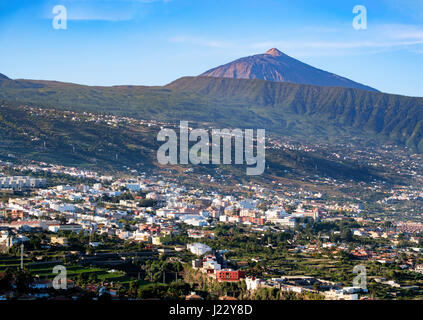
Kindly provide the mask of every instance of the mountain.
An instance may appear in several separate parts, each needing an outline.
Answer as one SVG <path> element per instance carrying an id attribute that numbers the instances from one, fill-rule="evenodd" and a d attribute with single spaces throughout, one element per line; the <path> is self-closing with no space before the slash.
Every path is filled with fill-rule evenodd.
<path id="1" fill-rule="evenodd" d="M 129 116 L 141 119 L 149 119 L 178 122 L 182 120 L 207 122 L 218 128 L 264 128 L 270 133 L 280 134 L 320 142 L 348 141 L 352 139 L 361 138 L 371 143 L 387 141 L 409 146 L 414 151 L 423 152 L 423 98 L 408 97 L 364 90 L 338 87 L 326 87 L 251 79 L 239 79 L 204 77 L 183 77 L 163 87 L 129 86 L 99 87 L 57 82 L 33 80 L 14 80 L 0 81 L 0 99 L 9 101 L 64 110 L 87 111 Z"/>
<path id="2" fill-rule="evenodd" d="M 276 82 L 288 82 L 321 86 L 354 88 L 372 91 L 378 91 L 368 86 L 361 84 L 340 76 L 313 67 L 291 57 L 283 53 L 276 48 L 272 48 L 265 53 L 242 58 L 236 60 L 227 64 L 214 68 L 200 75 L 205 76 L 223 78 L 250 79 L 259 79 Z"/>
<path id="3" fill-rule="evenodd" d="M 0 81 L 5 80 L 10 80 L 8 77 L 3 74 L 0 73 Z"/>
<path id="4" fill-rule="evenodd" d="M 406 144 L 414 150 L 423 152 L 423 98 L 409 97 L 349 88 L 333 87 L 322 87 L 289 83 L 272 82 L 261 80 L 202 77 L 184 77 L 171 83 L 165 87 L 181 92 L 187 92 L 211 99 L 219 100 L 228 107 L 228 101 L 245 106 L 243 110 L 235 114 L 227 113 L 226 118 L 227 122 L 237 123 L 250 121 L 251 125 L 294 136 L 305 134 L 310 140 L 320 134 L 323 139 L 332 139 L 342 135 L 354 137 L 366 135 L 368 140 L 379 137 L 386 137 L 391 141 Z M 217 117 L 222 113 L 212 112 Z M 231 112 L 236 112 L 233 106 Z"/>

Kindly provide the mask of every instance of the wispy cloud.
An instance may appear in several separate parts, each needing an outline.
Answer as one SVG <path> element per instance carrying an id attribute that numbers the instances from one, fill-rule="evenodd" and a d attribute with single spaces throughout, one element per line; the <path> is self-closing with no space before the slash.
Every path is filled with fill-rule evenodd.
<path id="1" fill-rule="evenodd" d="M 365 32 L 353 30 L 349 28 L 345 28 L 335 36 L 323 41 L 316 41 L 307 36 L 302 37 L 301 40 L 277 39 L 250 43 L 249 46 L 256 49 L 264 49 L 272 47 L 279 47 L 284 49 L 299 50 L 305 51 L 309 49 L 313 51 L 313 55 L 317 55 L 321 54 L 328 55 L 347 54 L 383 52 L 398 50 L 408 50 L 414 52 L 419 52 L 423 51 L 423 27 L 414 25 L 388 24 L 382 25 L 374 25 Z M 318 38 L 323 38 L 324 34 Z"/>
<path id="2" fill-rule="evenodd" d="M 387 33 L 391 38 L 398 39 L 418 39 L 423 40 L 423 26 L 410 25 L 392 24 L 390 25 L 384 25 L 380 27 L 382 33 L 383 32 L 387 32 Z"/>
<path id="3" fill-rule="evenodd" d="M 289 31 L 281 40 L 276 38 L 263 41 L 258 41 L 249 38 L 227 40 L 223 38 L 219 39 L 212 39 L 205 36 L 187 35 L 171 37 L 170 41 L 174 43 L 181 43 L 189 45 L 221 49 L 230 49 L 230 51 L 239 51 L 239 47 L 250 53 L 255 53 L 264 52 L 270 48 L 275 47 L 292 55 L 300 57 L 321 56 L 334 56 L 353 55 L 374 54 L 404 50 L 419 54 L 423 53 L 423 26 L 413 25 L 389 24 L 381 24 L 379 25 L 374 25 L 364 32 L 355 30 L 351 26 L 347 25 L 331 28 L 329 31 L 324 28 L 315 27 L 312 29 L 322 36 L 315 36 L 316 32 L 310 35 L 310 30 L 299 34 L 295 34 L 295 38 L 289 35 Z"/>

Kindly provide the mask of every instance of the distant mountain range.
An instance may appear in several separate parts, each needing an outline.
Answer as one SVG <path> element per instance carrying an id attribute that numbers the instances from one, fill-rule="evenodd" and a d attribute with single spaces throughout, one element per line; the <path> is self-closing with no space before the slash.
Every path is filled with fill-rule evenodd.
<path id="1" fill-rule="evenodd" d="M 276 48 L 272 48 L 265 53 L 242 58 L 218 67 L 211 69 L 200 75 L 221 78 L 248 79 L 258 79 L 276 82 L 287 82 L 322 86 L 354 88 L 359 89 L 373 91 L 378 91 L 368 86 L 361 84 L 340 76 L 313 67 L 291 57 L 283 53 Z"/>
<path id="2" fill-rule="evenodd" d="M 326 142 L 361 138 L 372 143 L 379 141 L 388 141 L 409 146 L 414 151 L 423 152 L 423 98 L 408 97 L 377 92 L 367 86 L 365 90 L 347 87 L 354 85 L 349 80 L 315 69 L 272 49 L 265 55 L 252 56 L 252 60 L 271 59 L 266 68 L 286 60 L 289 65 L 303 68 L 296 81 L 305 81 L 321 75 L 321 86 L 255 79 L 235 79 L 224 77 L 206 76 L 181 78 L 165 86 L 116 86 L 110 87 L 88 86 L 52 81 L 30 80 L 11 80 L 4 76 L 0 78 L 0 99 L 7 101 L 66 110 L 85 111 L 131 116 L 136 118 L 161 120 L 178 122 L 182 120 L 207 122 L 216 127 L 264 128 L 270 132 L 301 138 Z M 275 67 L 272 80 L 280 80 L 279 75 L 291 80 Z M 329 86 L 330 81 L 340 80 L 345 85 Z"/>

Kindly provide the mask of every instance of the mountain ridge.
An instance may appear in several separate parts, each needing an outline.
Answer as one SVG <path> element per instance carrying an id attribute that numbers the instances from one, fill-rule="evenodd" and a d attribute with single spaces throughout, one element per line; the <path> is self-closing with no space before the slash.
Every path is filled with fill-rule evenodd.
<path id="1" fill-rule="evenodd" d="M 403 143 L 416 150 L 423 151 L 423 98 L 394 95 L 351 88 L 331 87 L 321 87 L 289 83 L 275 82 L 253 79 L 239 79 L 204 77 L 184 77 L 173 82 L 165 87 L 173 90 L 191 92 L 202 96 L 225 99 L 230 99 L 249 106 L 259 106 L 267 119 L 282 123 L 293 114 L 297 119 L 310 121 L 318 124 L 323 122 L 329 127 L 331 123 L 346 130 L 350 127 L 366 132 L 370 132 L 388 137 L 393 141 Z"/>
<path id="2" fill-rule="evenodd" d="M 208 77 L 183 77 L 163 87 L 130 86 L 96 87 L 65 83 L 24 80 L 9 80 L 0 82 L 0 99 L 65 110 L 98 112 L 129 116 L 144 119 L 171 121 L 187 120 L 208 122 L 221 127 L 262 128 L 280 134 L 324 141 L 338 140 L 345 135 L 347 139 L 364 135 L 369 141 L 377 137 L 407 145 L 415 151 L 423 152 L 423 98 L 408 97 L 356 89 L 337 87 L 323 87 L 282 82 L 276 82 L 254 79 L 239 79 Z"/>

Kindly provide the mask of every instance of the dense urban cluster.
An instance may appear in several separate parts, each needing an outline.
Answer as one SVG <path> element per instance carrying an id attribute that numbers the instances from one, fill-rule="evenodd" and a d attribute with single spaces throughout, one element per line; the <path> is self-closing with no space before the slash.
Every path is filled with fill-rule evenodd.
<path id="1" fill-rule="evenodd" d="M 3 200 L 0 204 L 0 245 L 3 253 L 0 257 L 0 298 L 5 299 L 77 299 L 89 297 L 96 299 L 114 298 L 135 299 L 151 298 L 222 299 L 365 299 L 419 297 L 423 286 L 422 223 L 414 221 L 396 221 L 385 216 L 373 216 L 364 201 L 338 201 L 322 192 L 315 192 L 304 187 L 292 188 L 271 188 L 254 183 L 221 186 L 221 191 L 208 187 L 208 181 L 190 186 L 180 184 L 175 176 L 152 172 L 146 173 L 130 171 L 121 175 L 104 174 L 86 170 L 32 161 L 26 165 L 2 162 L 3 172 L 23 172 L 30 175 L 53 174 L 69 178 L 66 184 L 49 185 L 48 180 L 26 176 L 3 176 Z M 53 289 L 53 267 L 60 264 L 67 268 L 67 289 Z M 381 199 L 382 204 L 403 200 L 421 194 L 402 191 Z M 358 265 L 366 266 L 366 282 L 355 285 L 353 268 Z"/>

